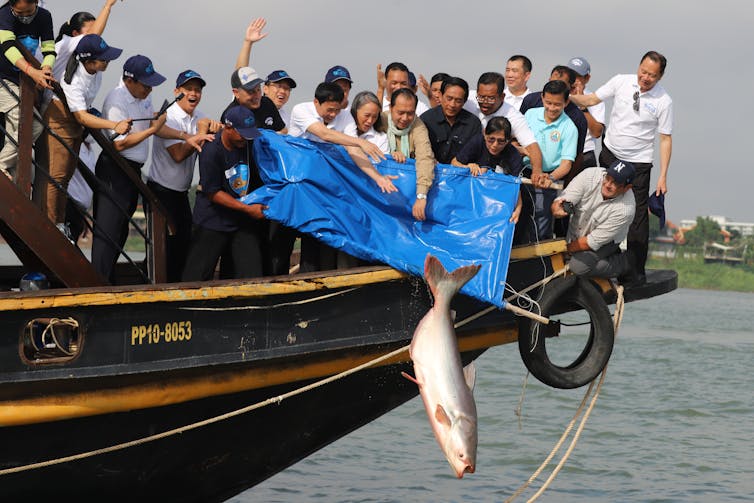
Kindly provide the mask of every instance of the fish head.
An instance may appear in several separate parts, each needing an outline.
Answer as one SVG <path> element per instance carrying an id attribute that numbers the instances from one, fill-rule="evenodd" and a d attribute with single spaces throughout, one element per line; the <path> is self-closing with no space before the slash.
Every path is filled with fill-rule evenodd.
<path id="1" fill-rule="evenodd" d="M 450 428 L 447 432 L 447 436 L 443 446 L 443 450 L 448 461 L 451 467 L 458 478 L 462 478 L 465 473 L 474 473 L 476 464 L 477 445 L 478 441 L 476 420 L 464 415 L 460 415 L 453 420 Z"/>

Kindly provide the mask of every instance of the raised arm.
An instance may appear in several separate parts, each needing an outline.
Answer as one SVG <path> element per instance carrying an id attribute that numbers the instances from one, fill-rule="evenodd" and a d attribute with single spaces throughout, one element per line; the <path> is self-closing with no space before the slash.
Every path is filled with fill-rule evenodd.
<path id="1" fill-rule="evenodd" d="M 112 8 L 117 1 L 118 0 L 107 0 L 92 25 L 89 33 L 93 34 L 102 35 L 106 27 Z"/>
<path id="2" fill-rule="evenodd" d="M 257 18 L 252 20 L 246 30 L 245 37 L 238 55 L 235 67 L 236 69 L 250 65 L 250 56 L 252 45 L 266 37 L 268 33 L 262 33 L 262 31 L 266 25 L 267 21 L 263 18 Z"/>

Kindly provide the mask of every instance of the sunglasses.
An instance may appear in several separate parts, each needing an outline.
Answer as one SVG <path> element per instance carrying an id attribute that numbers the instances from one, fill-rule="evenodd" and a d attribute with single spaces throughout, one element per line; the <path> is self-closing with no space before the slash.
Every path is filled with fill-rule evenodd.
<path id="1" fill-rule="evenodd" d="M 633 95 L 633 110 L 638 113 L 640 109 L 640 95 L 639 91 L 636 91 Z"/>

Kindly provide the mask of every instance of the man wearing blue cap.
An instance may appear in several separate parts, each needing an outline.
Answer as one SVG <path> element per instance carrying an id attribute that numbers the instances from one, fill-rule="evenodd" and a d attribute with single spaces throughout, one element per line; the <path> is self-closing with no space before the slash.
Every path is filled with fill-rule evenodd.
<path id="1" fill-rule="evenodd" d="M 268 75 L 264 87 L 265 96 L 271 100 L 278 110 L 281 118 L 287 127 L 290 121 L 290 112 L 284 108 L 289 100 L 291 94 L 291 90 L 297 87 L 295 80 L 284 70 L 275 70 Z"/>
<path id="2" fill-rule="evenodd" d="M 113 190 L 114 198 L 107 197 L 102 190 L 97 194 L 94 204 L 94 214 L 95 222 L 92 246 L 92 264 L 103 277 L 113 283 L 112 275 L 117 258 L 127 238 L 129 217 L 133 215 L 138 201 L 138 191 L 126 174 L 122 172 L 106 152 L 101 152 L 96 165 L 97 176 Z M 160 85 L 167 79 L 155 70 L 152 62 L 147 56 L 136 55 L 127 59 L 123 66 L 122 78 L 118 85 L 108 93 L 104 101 L 102 117 L 115 122 L 137 118 L 153 117 L 154 113 L 150 96 L 153 87 Z M 113 143 L 114 148 L 123 156 L 132 169 L 139 172 L 148 158 L 149 150 L 148 139 L 163 127 L 166 119 L 164 114 L 154 120 L 134 122 L 129 133 L 117 136 Z M 122 214 L 125 208 L 127 215 Z"/>
<path id="3" fill-rule="evenodd" d="M 636 207 L 632 187 L 632 182 L 636 173 L 634 166 L 630 162 L 615 161 L 607 169 L 599 167 L 587 168 L 575 177 L 561 195 L 552 203 L 551 210 L 554 217 L 559 218 L 571 215 L 567 238 L 568 242 L 567 251 L 573 255 L 569 263 L 571 271 L 578 275 L 613 278 L 626 273 L 632 264 L 628 254 L 620 252 L 619 244 L 625 239 L 634 216 Z"/>
<path id="4" fill-rule="evenodd" d="M 349 113 L 349 95 L 353 82 L 351 78 L 350 73 L 346 67 L 339 65 L 337 65 L 327 70 L 325 77 L 324 82 L 331 83 L 336 83 L 343 91 L 344 97 L 341 105 L 343 113 Z"/>
<path id="5" fill-rule="evenodd" d="M 176 232 L 166 238 L 167 266 L 167 277 L 169 282 L 176 282 L 180 280 L 190 242 L 192 217 L 188 194 L 194 174 L 194 170 L 198 154 L 205 142 L 214 140 L 214 135 L 220 128 L 220 123 L 205 117 L 197 109 L 202 97 L 203 88 L 207 84 L 198 72 L 186 69 L 177 76 L 174 94 L 182 97 L 166 110 L 166 125 L 154 137 L 148 180 L 148 185 L 166 209 L 176 228 Z"/>
<path id="6" fill-rule="evenodd" d="M 200 177 L 193 217 L 193 229 L 191 243 L 182 277 L 184 281 L 204 281 L 212 279 L 219 258 L 232 260 L 234 278 L 257 277 L 263 275 L 263 257 L 262 250 L 265 245 L 267 228 L 263 211 L 266 207 L 260 204 L 246 205 L 238 200 L 263 184 L 253 158 L 250 140 L 259 137 L 254 114 L 247 108 L 239 105 L 229 109 L 225 115 L 224 127 L 214 140 L 205 144 L 199 156 Z"/>

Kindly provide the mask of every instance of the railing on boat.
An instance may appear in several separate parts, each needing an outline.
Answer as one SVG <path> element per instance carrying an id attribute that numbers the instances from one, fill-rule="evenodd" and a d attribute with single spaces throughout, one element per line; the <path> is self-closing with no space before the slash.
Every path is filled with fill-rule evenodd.
<path id="1" fill-rule="evenodd" d="M 44 126 L 44 132 L 62 144 L 67 145 L 47 127 L 35 106 L 39 93 L 33 80 L 19 71 L 19 108 L 20 114 L 17 143 L 0 125 L 0 136 L 7 142 L 15 143 L 19 151 L 14 181 L 0 175 L 0 195 L 3 199 L 0 209 L 0 233 L 18 257 L 26 271 L 41 271 L 51 274 L 62 285 L 68 287 L 98 286 L 106 283 L 79 249 L 66 238 L 47 217 L 41 206 L 32 201 L 32 186 L 42 185 L 33 182 L 32 173 L 36 174 L 37 182 L 42 180 L 54 184 L 70 199 L 69 192 L 51 178 L 44 159 L 34 159 L 32 121 L 36 119 Z M 100 228 L 96 230 L 113 245 L 131 266 L 139 281 L 145 283 L 160 283 L 166 281 L 166 235 L 174 229 L 165 208 L 143 181 L 139 172 L 134 171 L 125 161 L 102 131 L 87 128 L 85 132 L 91 135 L 100 147 L 128 177 L 137 189 L 143 201 L 146 220 L 145 229 L 123 210 L 131 227 L 144 239 L 146 255 L 146 271 L 121 247 L 117 245 L 117 237 L 105 235 Z M 84 164 L 76 152 L 72 152 L 78 161 L 77 168 L 94 193 L 112 198 L 112 190 L 99 180 Z M 16 46 L 35 69 L 41 64 L 17 41 Z M 80 211 L 89 230 L 95 232 L 96 225 L 90 213 L 75 206 Z M 54 92 L 65 103 L 61 87 L 56 86 Z M 5 82 L 0 81 L 11 96 L 15 95 Z"/>

